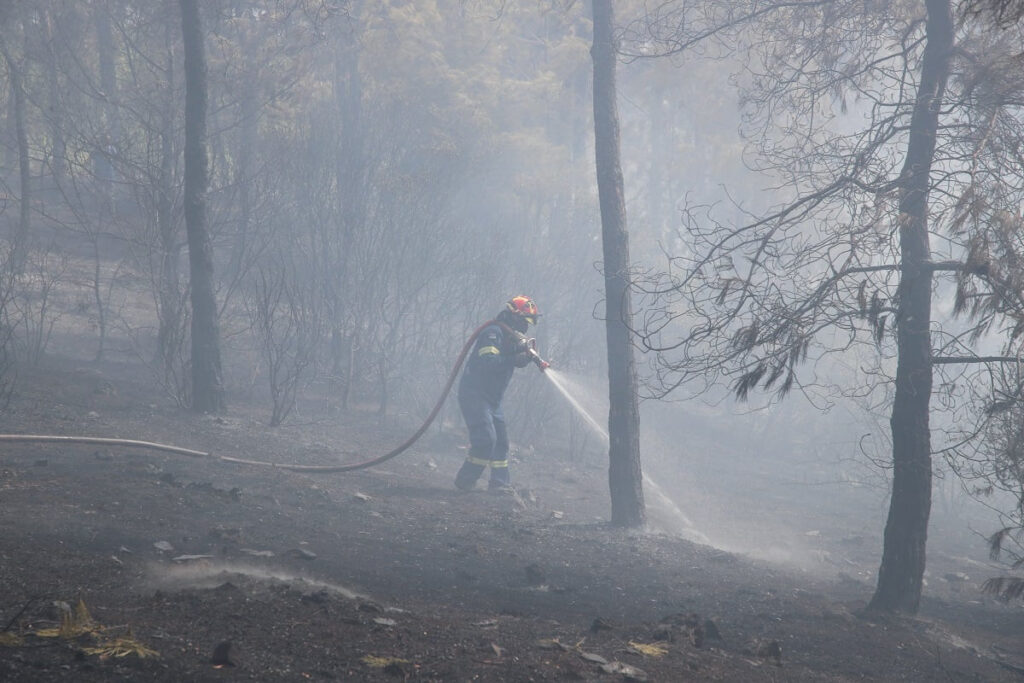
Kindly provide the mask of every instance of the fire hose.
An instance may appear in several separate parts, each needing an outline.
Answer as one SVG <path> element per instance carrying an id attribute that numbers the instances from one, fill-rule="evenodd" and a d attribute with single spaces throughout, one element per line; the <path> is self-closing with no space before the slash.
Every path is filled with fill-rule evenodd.
<path id="1" fill-rule="evenodd" d="M 394 458 L 408 449 L 424 434 L 439 413 L 453 386 L 458 373 L 475 341 L 482 331 L 489 326 L 497 324 L 516 339 L 516 344 L 542 372 L 550 365 L 539 356 L 531 341 L 502 322 L 491 320 L 478 327 L 466 341 L 447 379 L 443 392 L 424 422 L 407 440 L 387 453 L 366 461 L 344 465 L 305 465 L 290 463 L 278 463 L 238 458 L 148 441 L 128 439 L 80 436 L 37 435 L 25 434 L 0 434 L 0 443 L 68 443 L 141 448 L 200 458 L 211 458 L 224 462 L 247 465 L 271 467 L 289 471 L 327 473 L 347 472 L 369 468 Z"/>

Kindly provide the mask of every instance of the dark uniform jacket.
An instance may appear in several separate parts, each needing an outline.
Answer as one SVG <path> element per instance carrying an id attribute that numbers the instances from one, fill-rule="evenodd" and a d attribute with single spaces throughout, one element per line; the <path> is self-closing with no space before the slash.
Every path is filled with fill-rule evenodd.
<path id="1" fill-rule="evenodd" d="M 516 367 L 522 367 L 530 361 L 524 353 L 517 353 L 517 337 L 495 322 L 483 329 L 477 338 L 459 385 L 459 399 L 481 398 L 496 406 L 500 403 L 506 388 Z"/>

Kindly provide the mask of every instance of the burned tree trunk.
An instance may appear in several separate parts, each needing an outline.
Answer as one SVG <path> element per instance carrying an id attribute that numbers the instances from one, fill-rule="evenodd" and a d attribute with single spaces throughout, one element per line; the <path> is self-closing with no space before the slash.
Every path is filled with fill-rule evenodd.
<path id="1" fill-rule="evenodd" d="M 192 316 L 191 321 L 191 371 L 192 385 L 191 408 L 197 412 L 222 412 L 225 408 L 219 341 L 218 313 L 213 285 L 213 258 L 211 241 L 206 222 L 207 160 L 205 143 L 207 95 L 206 64 L 202 27 L 196 0 L 180 0 L 184 54 L 185 98 L 184 189 L 184 210 L 189 250 Z"/>
<path id="2" fill-rule="evenodd" d="M 921 598 L 927 532 L 931 500 L 931 461 L 929 410 L 932 382 L 931 340 L 930 336 L 932 283 L 927 215 L 930 174 L 934 153 L 939 111 L 949 71 L 953 47 L 953 25 L 949 0 L 926 0 L 927 13 L 926 40 L 918 88 L 911 120 L 908 147 L 900 179 L 899 229 L 901 254 L 901 275 L 898 290 L 897 330 L 898 354 L 895 398 L 890 422 L 893 440 L 893 479 L 890 508 L 885 530 L 883 554 L 876 591 L 869 606 L 874 609 L 916 613 Z"/>
<path id="3" fill-rule="evenodd" d="M 121 133 L 121 121 L 118 106 L 117 81 L 115 63 L 115 46 L 111 24 L 110 7 L 102 4 L 95 13 L 95 33 L 99 71 L 99 78 L 104 100 L 103 133 L 97 142 L 93 157 L 94 171 L 109 209 L 113 210 L 114 187 L 113 156 L 116 145 L 120 143 Z"/>
<path id="4" fill-rule="evenodd" d="M 27 256 L 28 242 L 30 231 L 32 195 L 30 161 L 26 117 L 26 99 L 23 68 L 10 51 L 5 37 L 0 34 L 0 50 L 7 66 L 14 111 L 14 124 L 19 170 L 19 215 L 18 224 L 13 240 L 11 261 L 15 270 L 22 271 Z"/>
<path id="5" fill-rule="evenodd" d="M 617 526 L 640 526 L 645 520 L 639 441 L 639 418 L 636 369 L 631 342 L 632 309 L 629 291 L 629 249 L 620 154 L 620 138 L 615 79 L 617 53 L 613 33 L 613 10 L 611 0 L 592 0 L 594 34 L 591 52 L 594 66 L 593 96 L 596 167 L 602 228 L 606 307 L 606 329 L 610 400 L 609 425 L 609 480 L 612 510 L 611 523 Z"/>
<path id="6" fill-rule="evenodd" d="M 337 232 L 332 242 L 334 250 L 329 254 L 333 276 L 331 298 L 333 325 L 331 352 L 332 391 L 341 410 L 348 410 L 356 371 L 356 352 L 360 344 L 359 327 L 351 322 L 355 317 L 347 293 L 356 283 L 352 270 L 351 249 L 364 231 L 367 211 L 363 180 L 367 173 L 362 105 L 363 85 L 360 70 L 360 22 L 361 2 L 353 5 L 352 24 L 335 63 L 335 97 L 340 116 L 340 148 L 335 168 L 338 208 Z"/>
<path id="7" fill-rule="evenodd" d="M 56 45 L 56 19 L 53 12 L 47 11 L 39 18 L 46 44 L 45 67 L 47 77 L 48 93 L 47 117 L 49 125 L 51 148 L 49 158 L 49 164 L 54 182 L 59 186 L 64 183 L 68 168 L 67 145 L 64 135 L 64 108 L 61 98 L 58 63 L 59 57 Z"/>

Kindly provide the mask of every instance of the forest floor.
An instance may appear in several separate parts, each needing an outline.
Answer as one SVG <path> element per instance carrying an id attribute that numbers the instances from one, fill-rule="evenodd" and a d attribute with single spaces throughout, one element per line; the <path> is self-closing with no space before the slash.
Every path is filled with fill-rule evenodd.
<path id="1" fill-rule="evenodd" d="M 920 614 L 912 618 L 864 613 L 875 570 L 814 572 L 768 563 L 663 534 L 607 527 L 608 492 L 604 469 L 521 452 L 513 462 L 516 494 L 458 493 L 450 483 L 464 455 L 461 435 L 434 431 L 404 455 L 375 469 L 345 474 L 313 475 L 133 449 L 72 445 L 3 444 L 0 458 L 0 680 L 300 681 L 333 679 L 444 681 L 643 680 L 804 681 L 1024 681 L 1024 609 L 981 595 L 982 572 L 932 574 Z M 81 364 L 54 358 L 44 371 L 24 373 L 16 400 L 0 417 L 0 432 L 104 436 L 149 440 L 260 461 L 334 463 L 339 452 L 354 461 L 388 450 L 408 435 L 368 411 L 270 430 L 235 406 L 228 417 L 198 417 L 173 407 L 129 365 Z M 856 564 L 841 536 L 826 548 L 840 566 Z"/>

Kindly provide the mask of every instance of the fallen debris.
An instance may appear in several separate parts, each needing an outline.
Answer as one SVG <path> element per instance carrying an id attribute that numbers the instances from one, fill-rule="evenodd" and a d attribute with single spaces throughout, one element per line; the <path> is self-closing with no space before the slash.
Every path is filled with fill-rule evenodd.
<path id="1" fill-rule="evenodd" d="M 100 639 L 96 646 L 83 648 L 82 652 L 88 655 L 97 655 L 100 659 L 123 658 L 133 655 L 141 659 L 160 657 L 159 653 L 137 640 L 129 630 L 125 636 L 109 639 Z"/>
<path id="2" fill-rule="evenodd" d="M 648 681 L 647 673 L 636 667 L 616 660 L 600 666 L 601 671 L 605 673 L 622 675 L 625 680 L 630 681 Z"/>
<path id="3" fill-rule="evenodd" d="M 19 647 L 23 644 L 24 640 L 22 637 L 17 634 L 8 632 L 0 632 L 0 647 Z"/>
<path id="4" fill-rule="evenodd" d="M 181 555 L 171 558 L 172 562 L 184 563 L 201 560 L 212 559 L 215 555 L 207 554 L 188 554 L 186 555 Z"/>
<path id="5" fill-rule="evenodd" d="M 628 643 L 629 650 L 645 656 L 656 657 L 664 656 L 669 650 L 665 643 L 660 642 L 650 643 L 642 643 L 630 640 Z"/>
<path id="6" fill-rule="evenodd" d="M 311 561 L 317 559 L 317 554 L 311 551 L 301 548 L 293 548 L 286 553 L 299 559 Z"/>
<path id="7" fill-rule="evenodd" d="M 610 663 L 606 658 L 598 654 L 580 650 L 579 653 L 580 658 L 586 661 L 602 665 Z"/>
<path id="8" fill-rule="evenodd" d="M 360 660 L 366 665 L 372 668 L 380 669 L 385 673 L 392 676 L 404 678 L 408 678 L 411 673 L 410 668 L 412 663 L 407 660 L 395 657 L 388 657 L 373 655 L 366 655 Z"/>
<path id="9" fill-rule="evenodd" d="M 60 627 L 40 629 L 33 632 L 37 637 L 51 638 L 73 639 L 83 635 L 97 633 L 100 626 L 93 620 L 84 602 L 80 599 L 73 611 L 67 603 L 60 601 L 54 603 L 61 612 Z"/>
<path id="10" fill-rule="evenodd" d="M 159 657 L 159 653 L 136 639 L 130 627 L 121 626 L 113 627 L 104 627 L 93 619 L 83 600 L 80 599 L 73 610 L 65 601 L 57 601 L 53 603 L 60 613 L 60 627 L 38 629 L 30 632 L 30 635 L 40 638 L 51 638 L 65 640 L 76 640 L 87 637 L 94 639 L 95 644 L 83 646 L 80 651 L 84 655 L 98 655 L 100 659 L 123 658 L 133 655 L 141 659 Z M 5 634 L 0 635 L 10 635 L 1 644 L 8 646 L 20 646 L 24 639 L 18 634 Z M 127 629 L 125 635 L 115 636 L 110 632 Z"/>
<path id="11" fill-rule="evenodd" d="M 542 639 L 536 642 L 536 646 L 542 649 L 553 650 L 560 650 L 566 652 L 571 651 L 571 647 L 563 643 L 557 638 L 552 638 L 550 639 Z"/>

